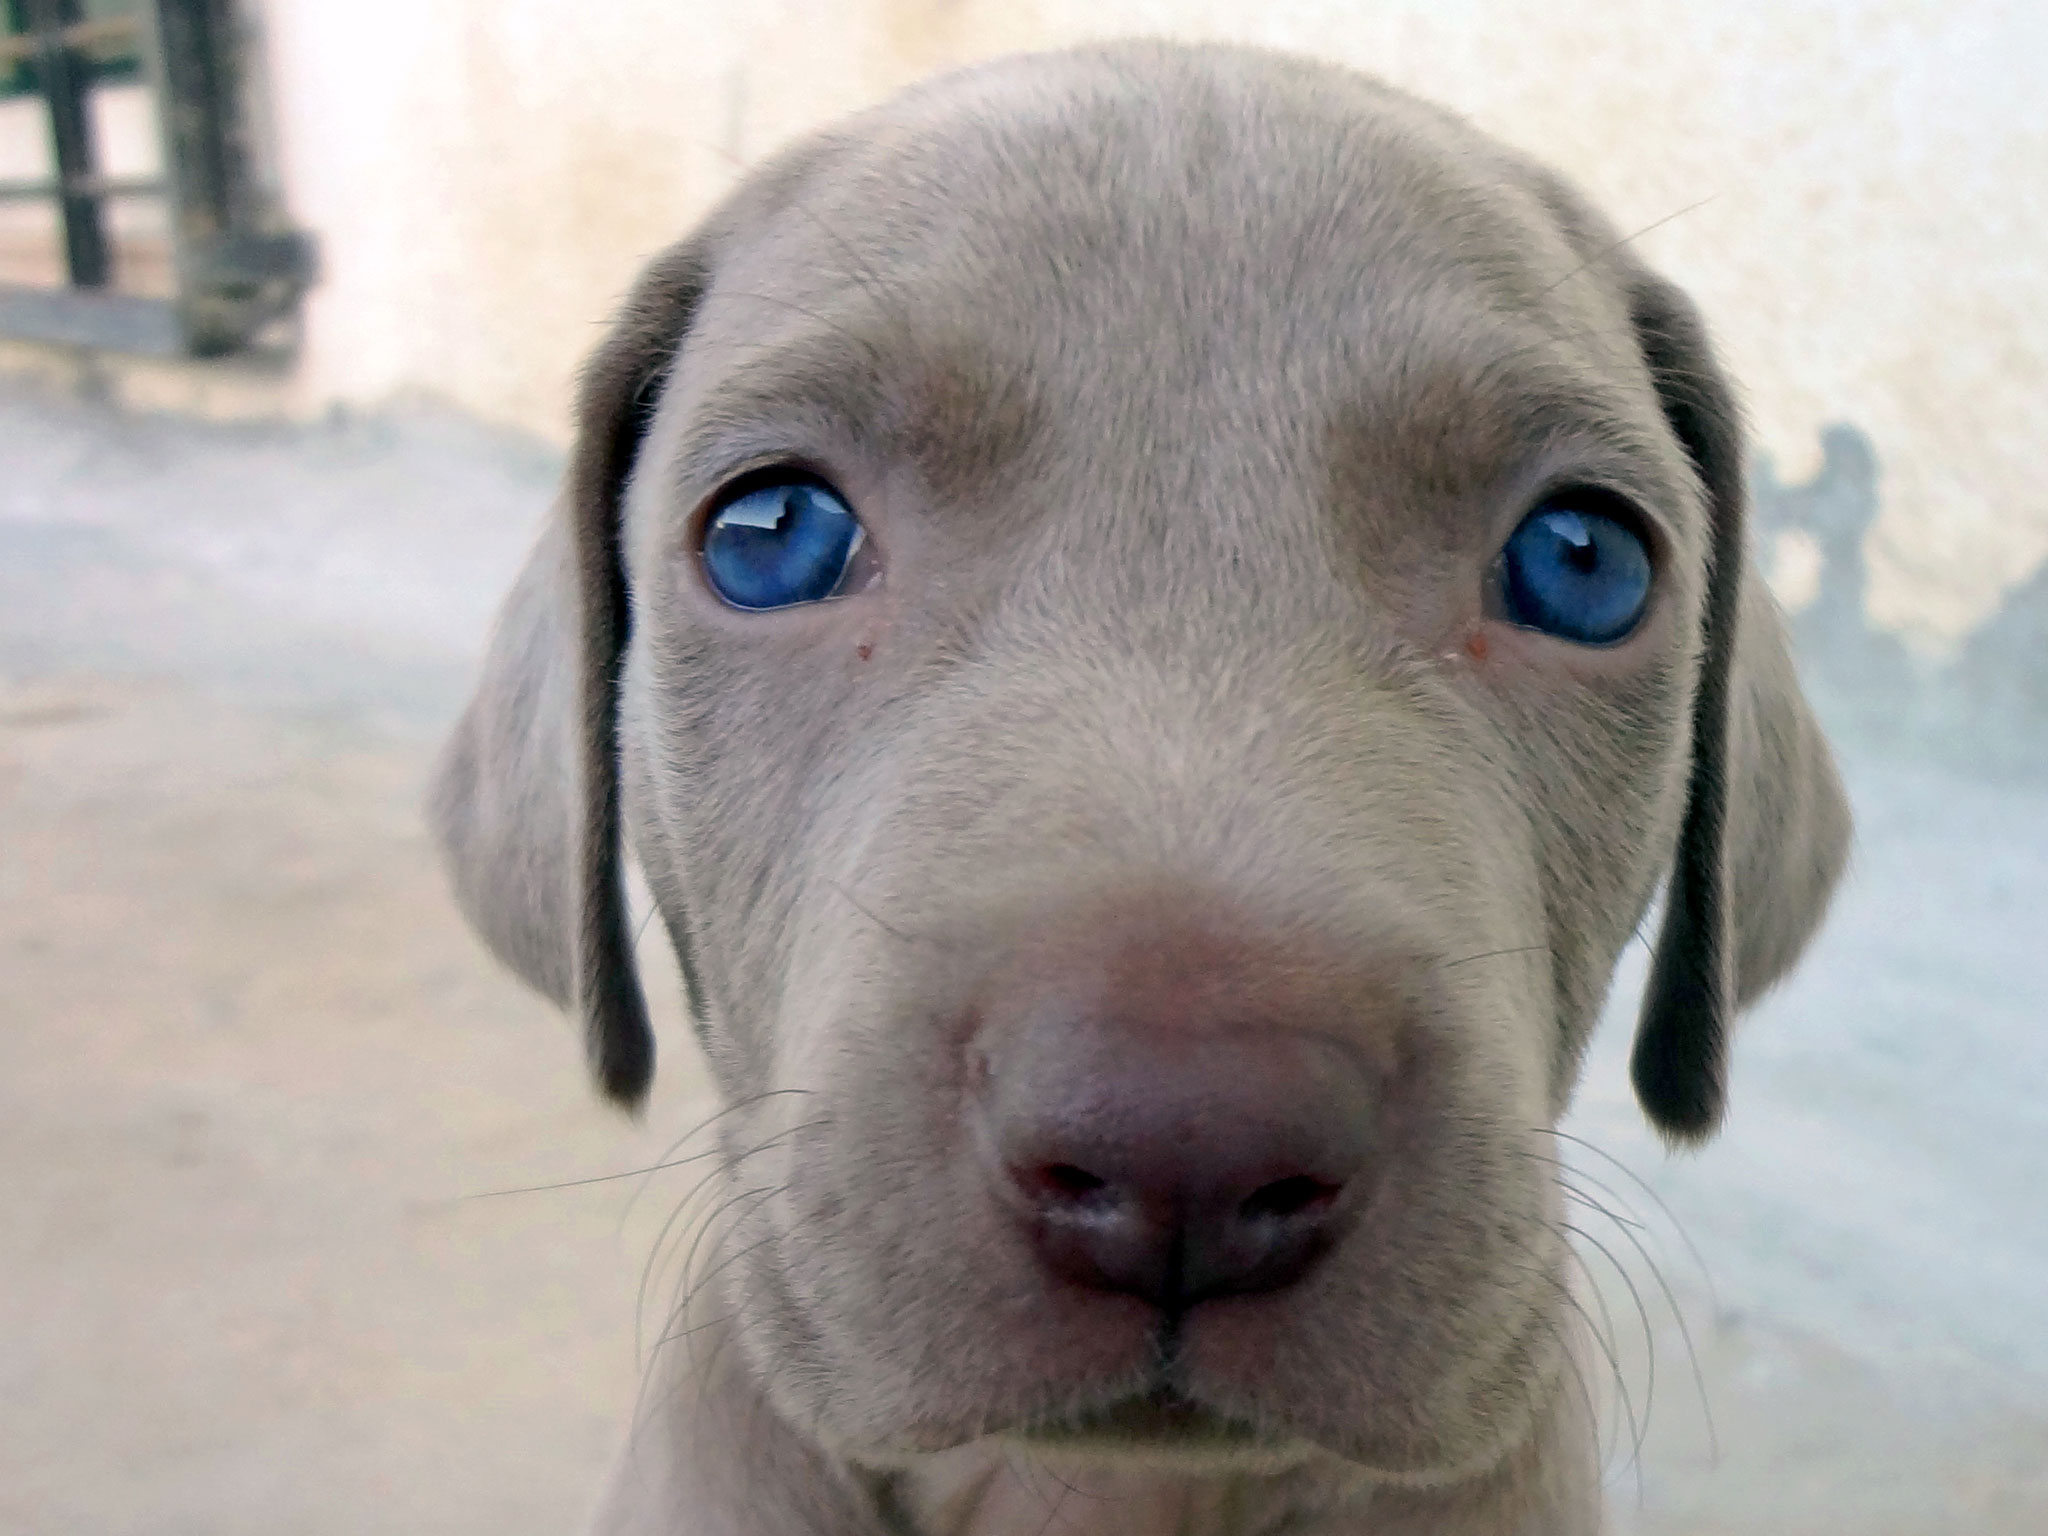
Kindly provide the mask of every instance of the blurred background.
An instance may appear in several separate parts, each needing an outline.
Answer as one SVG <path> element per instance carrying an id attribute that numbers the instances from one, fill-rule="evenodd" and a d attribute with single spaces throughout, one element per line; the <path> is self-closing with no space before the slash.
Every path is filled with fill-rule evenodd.
<path id="1" fill-rule="evenodd" d="M 1343 59 L 1445 103 L 1569 174 L 1699 300 L 1749 398 L 1760 558 L 1793 618 L 1808 683 L 1841 744 L 1861 823 L 1855 872 L 1811 961 L 1744 1026 L 1727 1132 L 1701 1154 L 1667 1159 L 1631 1107 L 1623 1061 L 1641 954 L 1631 954 L 1574 1114 L 1587 1272 L 1610 1336 L 1610 1490 L 1617 1533 L 2041 1533 L 2048 1521 L 2048 482 L 2036 466 L 2048 412 L 2048 10 L 2033 0 L 1557 0 L 990 0 L 611 0 L 0 0 L 0 1531 L 553 1533 L 576 1527 L 632 1406 L 638 1361 L 659 1329 L 699 1165 L 611 1178 L 701 1148 L 702 1081 L 676 1028 L 646 1122 L 615 1118 L 587 1090 L 571 1028 L 493 969 L 452 912 L 418 824 L 421 778 L 560 471 L 572 373 L 637 268 L 778 144 L 935 70 L 1011 49 L 1133 33 L 1251 41 Z"/>

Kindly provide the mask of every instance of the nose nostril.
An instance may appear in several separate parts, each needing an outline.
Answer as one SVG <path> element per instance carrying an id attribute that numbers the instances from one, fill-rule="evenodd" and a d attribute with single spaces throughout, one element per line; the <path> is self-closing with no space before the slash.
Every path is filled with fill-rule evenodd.
<path id="1" fill-rule="evenodd" d="M 1305 1214 L 1318 1214 L 1333 1204 L 1342 1187 L 1305 1174 L 1276 1180 L 1260 1187 L 1240 1203 L 1239 1212 L 1244 1219 L 1285 1219 Z"/>
<path id="2" fill-rule="evenodd" d="M 1066 1163 L 1046 1165 L 1038 1171 L 1036 1181 L 1041 1193 L 1056 1200 L 1078 1204 L 1089 1204 L 1108 1187 L 1104 1179 L 1078 1166 Z"/>

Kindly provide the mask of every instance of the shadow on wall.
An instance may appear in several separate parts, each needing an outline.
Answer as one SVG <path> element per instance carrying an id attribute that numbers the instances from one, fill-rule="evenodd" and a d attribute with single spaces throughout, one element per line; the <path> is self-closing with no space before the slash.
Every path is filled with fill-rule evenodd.
<path id="1" fill-rule="evenodd" d="M 1820 565 L 1817 590 L 1789 619 L 1808 692 L 1831 730 L 1847 741 L 1928 756 L 1944 764 L 1999 776 L 2048 781 L 2048 564 L 2007 595 L 1997 614 L 1973 631 L 1952 661 L 1937 664 L 1908 650 L 1895 634 L 1871 626 L 1867 615 L 1865 541 L 1878 511 L 1879 466 L 1871 441 L 1854 426 L 1836 424 L 1822 431 L 1824 462 L 1813 480 L 1791 486 L 1779 481 L 1769 456 L 1760 456 L 1752 474 L 1755 540 L 1768 557 L 1787 534 L 1810 539 Z"/>

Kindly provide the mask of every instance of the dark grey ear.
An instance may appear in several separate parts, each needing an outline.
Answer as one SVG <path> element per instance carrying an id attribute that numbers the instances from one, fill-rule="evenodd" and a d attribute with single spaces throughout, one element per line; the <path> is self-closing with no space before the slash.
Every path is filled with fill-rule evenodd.
<path id="1" fill-rule="evenodd" d="M 1782 622 L 1763 583 L 1746 568 L 1746 493 L 1739 414 L 1692 305 L 1674 286 L 1637 271 L 1629 291 L 1632 318 L 1668 419 L 1701 481 L 1712 515 L 1702 659 L 1694 705 L 1687 802 L 1632 1060 L 1632 1079 L 1646 1115 L 1672 1140 L 1694 1142 L 1710 1137 L 1724 1114 L 1729 1037 L 1734 1015 L 1789 970 L 1818 924 L 1847 856 L 1851 816 L 1829 749 L 1796 680 Z"/>
<path id="2" fill-rule="evenodd" d="M 461 906 L 500 959 L 536 989 L 581 1015 L 591 1067 L 603 1092 L 622 1105 L 638 1105 L 652 1080 L 655 1046 L 634 959 L 622 883 L 618 710 L 619 674 L 630 633 L 631 605 L 623 563 L 621 495 L 669 367 L 704 282 L 700 252 L 687 244 L 662 257 L 645 273 L 582 376 L 574 447 L 563 502 L 502 612 L 478 688 L 444 753 L 431 791 L 430 815 Z"/>

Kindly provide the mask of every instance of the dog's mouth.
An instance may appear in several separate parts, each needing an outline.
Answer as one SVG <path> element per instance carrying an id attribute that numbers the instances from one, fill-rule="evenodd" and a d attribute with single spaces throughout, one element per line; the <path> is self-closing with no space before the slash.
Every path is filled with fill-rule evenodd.
<path id="1" fill-rule="evenodd" d="M 1303 1443 L 1217 1411 L 1169 1389 L 1159 1389 L 1059 1418 L 1036 1420 L 1011 1431 L 1011 1437 L 1042 1453 L 1108 1460 L 1226 1462 L 1291 1463 L 1311 1453 Z"/>

